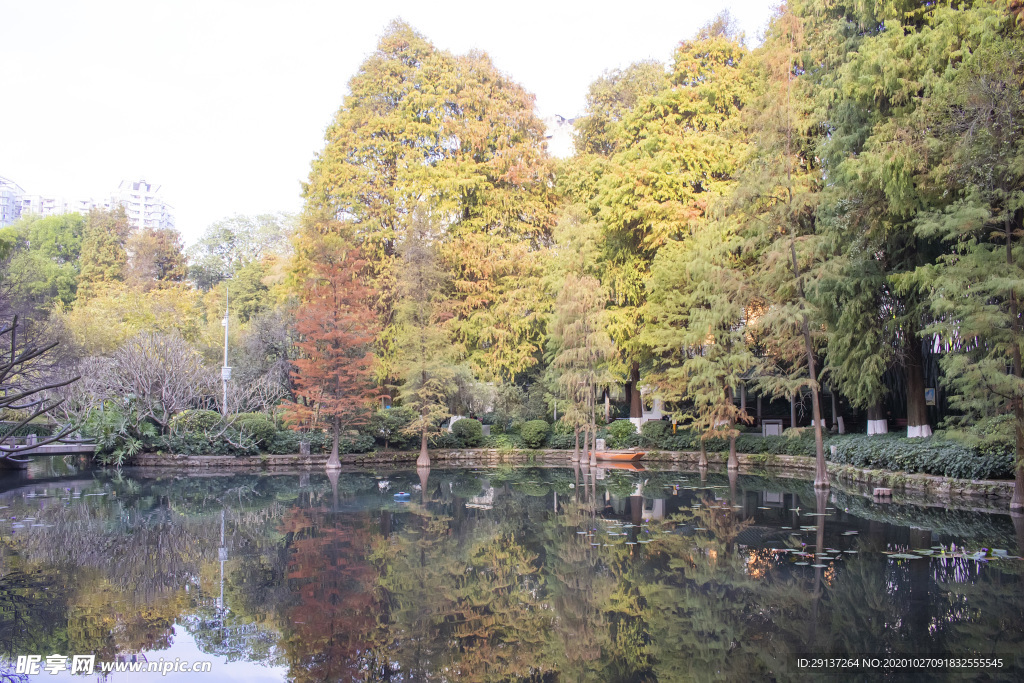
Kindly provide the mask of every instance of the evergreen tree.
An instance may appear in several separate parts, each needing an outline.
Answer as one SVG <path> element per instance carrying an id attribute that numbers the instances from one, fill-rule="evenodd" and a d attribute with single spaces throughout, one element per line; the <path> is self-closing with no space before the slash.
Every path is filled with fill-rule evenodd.
<path id="1" fill-rule="evenodd" d="M 557 350 L 551 364 L 558 374 L 557 381 L 561 391 L 572 407 L 567 416 L 572 422 L 578 435 L 581 425 L 585 430 L 584 453 L 595 450 L 596 428 L 596 404 L 599 389 L 605 387 L 616 379 L 607 366 L 615 356 L 615 347 L 604 328 L 603 314 L 606 296 L 596 278 L 569 274 L 557 299 L 551 323 L 552 344 Z"/>
<path id="2" fill-rule="evenodd" d="M 692 405 L 691 410 L 677 413 L 676 417 L 692 421 L 702 438 L 728 436 L 730 444 L 729 469 L 738 468 L 735 440 L 738 435 L 735 424 L 752 420 L 733 402 L 746 376 L 754 369 L 757 361 L 748 346 L 748 333 L 744 326 L 750 298 L 742 271 L 737 265 L 742 245 L 735 232 L 725 221 L 711 221 L 698 226 L 686 240 L 668 242 L 655 258 L 648 286 L 648 299 L 644 312 L 647 321 L 641 341 L 650 348 L 655 359 L 655 372 L 652 378 L 661 396 L 677 405 Z"/>
<path id="3" fill-rule="evenodd" d="M 941 132 L 944 153 L 938 183 L 959 188 L 954 201 L 942 210 L 919 213 L 917 235 L 924 239 L 941 238 L 952 247 L 936 264 L 919 268 L 912 280 L 928 287 L 935 321 L 926 331 L 939 335 L 944 352 L 940 361 L 947 386 L 953 390 L 949 405 L 963 414 L 951 421 L 965 427 L 973 439 L 990 440 L 1000 437 L 1015 444 L 1016 462 L 1014 493 L 1010 510 L 1024 513 L 1024 372 L 1021 357 L 1024 334 L 1020 305 L 1024 292 L 1024 134 L 1024 32 L 999 13 L 983 7 L 973 12 L 973 28 L 985 27 L 984 40 L 954 70 L 946 71 L 946 87 L 937 91 L 928 107 Z"/>
<path id="4" fill-rule="evenodd" d="M 610 292 L 609 330 L 629 368 L 631 388 L 631 417 L 640 417 L 639 369 L 646 352 L 641 343 L 643 322 L 641 313 L 646 297 L 645 283 L 655 254 L 668 240 L 682 237 L 704 216 L 711 201 L 729 190 L 743 146 L 737 125 L 739 113 L 749 96 L 750 82 L 743 65 L 747 52 L 740 37 L 727 31 L 728 22 L 713 22 L 676 50 L 669 87 L 638 103 L 621 123 L 618 150 L 599 180 L 597 202 L 603 230 L 603 282 Z"/>

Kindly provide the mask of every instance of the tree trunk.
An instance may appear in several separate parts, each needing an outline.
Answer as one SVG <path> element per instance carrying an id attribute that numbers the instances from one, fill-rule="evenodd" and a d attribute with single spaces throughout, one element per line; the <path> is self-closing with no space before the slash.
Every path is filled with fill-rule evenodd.
<path id="1" fill-rule="evenodd" d="M 630 370 L 630 383 L 633 389 L 630 395 L 630 418 L 642 418 L 643 405 L 639 382 L 640 382 L 639 365 L 638 361 L 633 361 Z"/>
<path id="2" fill-rule="evenodd" d="M 887 421 L 883 415 L 880 403 L 876 403 L 868 407 L 867 414 L 868 421 L 867 432 L 868 435 L 884 434 L 888 432 Z"/>
<path id="3" fill-rule="evenodd" d="M 579 462 L 580 458 L 580 451 L 579 434 L 580 430 L 577 426 L 574 430 L 575 439 L 573 455 L 572 456 L 572 462 Z"/>
<path id="4" fill-rule="evenodd" d="M 706 468 L 708 465 L 706 450 L 706 445 L 704 439 L 700 439 L 700 454 L 698 463 L 698 467 L 702 468 Z"/>
<path id="5" fill-rule="evenodd" d="M 605 389 L 604 394 L 604 415 L 605 423 L 610 425 L 610 391 L 607 389 Z"/>
<path id="6" fill-rule="evenodd" d="M 791 396 L 790 404 L 791 402 L 791 415 L 790 413 L 791 421 L 791 428 L 797 427 L 797 419 L 795 394 Z"/>
<path id="7" fill-rule="evenodd" d="M 416 464 L 417 467 L 430 467 L 430 460 L 428 452 L 428 436 L 426 427 L 423 427 L 421 433 L 421 441 L 420 452 Z"/>
<path id="8" fill-rule="evenodd" d="M 815 489 L 826 489 L 830 487 L 828 472 L 824 454 L 823 433 L 823 422 L 817 378 L 814 353 L 806 316 L 803 321 L 805 347 L 811 383 L 812 403 L 812 418 L 814 426 L 816 453 L 816 471 L 814 485 Z"/>
<path id="9" fill-rule="evenodd" d="M 1015 479 L 1014 490 L 1010 505 L 1010 510 L 1017 513 L 1024 512 L 1024 399 L 1016 392 L 1011 400 L 1015 419 Z M 1010 289 L 1010 307 L 1013 335 L 1011 349 L 1013 374 L 1017 378 L 1021 378 L 1024 374 L 1020 349 L 1021 327 L 1015 290 Z M 1004 223 L 1005 228 L 1007 264 L 1013 266 L 1012 244 L 1013 232 L 1011 228 L 1011 219 L 1008 211 Z"/>
<path id="10" fill-rule="evenodd" d="M 335 417 L 332 422 L 332 429 L 333 433 L 332 448 L 330 456 L 326 466 L 330 470 L 335 470 L 340 469 L 339 450 L 339 446 L 340 428 L 338 419 Z"/>
<path id="11" fill-rule="evenodd" d="M 906 361 L 905 366 L 907 394 L 907 438 L 930 437 L 933 431 L 928 422 L 926 405 L 922 354 L 920 341 L 916 334 L 908 333 L 905 345 L 905 353 Z"/>
<path id="12" fill-rule="evenodd" d="M 734 421 L 730 418 L 728 422 L 729 436 L 729 456 L 727 466 L 728 470 L 738 470 L 738 459 L 736 449 L 736 433 L 734 429 Z M 731 387 L 726 387 L 726 399 L 731 402 L 733 399 L 733 391 Z"/>

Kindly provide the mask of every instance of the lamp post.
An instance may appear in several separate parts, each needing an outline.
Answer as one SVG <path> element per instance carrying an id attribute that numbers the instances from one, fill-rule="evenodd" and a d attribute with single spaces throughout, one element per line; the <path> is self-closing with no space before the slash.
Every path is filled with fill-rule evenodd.
<path id="1" fill-rule="evenodd" d="M 223 386 L 223 393 L 222 411 L 225 417 L 228 413 L 227 396 L 227 386 L 228 382 L 231 378 L 231 372 L 232 368 L 228 365 L 228 346 L 229 324 L 229 286 L 226 282 L 226 304 L 225 315 L 222 321 L 225 330 L 224 345 L 224 363 L 221 371 L 221 375 Z"/>

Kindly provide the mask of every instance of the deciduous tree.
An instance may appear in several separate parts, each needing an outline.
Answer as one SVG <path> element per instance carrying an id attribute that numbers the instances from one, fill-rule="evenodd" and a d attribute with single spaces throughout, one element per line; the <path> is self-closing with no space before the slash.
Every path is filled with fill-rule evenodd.
<path id="1" fill-rule="evenodd" d="M 301 339 L 296 344 L 303 356 L 294 360 L 293 383 L 297 400 L 289 405 L 289 412 L 301 427 L 325 425 L 330 427 L 333 435 L 332 448 L 327 467 L 333 469 L 340 467 L 338 448 L 341 428 L 345 426 L 362 424 L 368 420 L 368 404 L 376 394 L 371 379 L 373 359 L 371 345 L 378 327 L 368 303 L 373 291 L 362 281 L 366 264 L 358 249 L 350 248 L 335 239 L 326 241 L 318 252 L 306 290 L 306 294 L 296 313 L 296 330 Z"/>

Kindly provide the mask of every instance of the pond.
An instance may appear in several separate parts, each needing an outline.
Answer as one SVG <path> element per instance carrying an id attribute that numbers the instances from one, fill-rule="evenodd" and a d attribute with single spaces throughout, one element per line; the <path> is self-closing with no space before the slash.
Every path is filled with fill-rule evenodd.
<path id="1" fill-rule="evenodd" d="M 678 471 L 519 466 L 343 471 L 334 479 L 321 472 L 238 474 L 124 470 L 120 473 L 47 465 L 19 474 L 0 474 L 0 654 L 12 674 L 20 657 L 41 656 L 40 671 L 21 680 L 92 680 L 68 671 L 75 655 L 94 655 L 95 673 L 105 664 L 165 667 L 168 673 L 131 673 L 130 681 L 508 681 L 873 680 L 1019 680 L 1024 673 L 1024 561 L 1018 558 L 1021 529 L 1009 515 L 875 502 L 837 490 L 817 496 L 807 480 Z M 209 661 L 210 674 L 187 673 L 183 666 Z"/>

